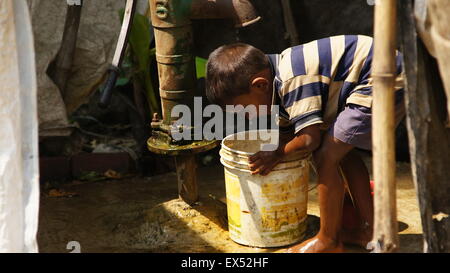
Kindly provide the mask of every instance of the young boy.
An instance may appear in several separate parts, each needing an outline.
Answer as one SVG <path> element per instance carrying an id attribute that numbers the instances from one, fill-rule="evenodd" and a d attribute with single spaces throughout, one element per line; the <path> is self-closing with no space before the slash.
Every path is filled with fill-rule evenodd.
<path id="1" fill-rule="evenodd" d="M 345 35 L 326 38 L 287 49 L 280 54 L 268 55 L 249 45 L 243 44 L 235 44 L 223 46 L 217 49 L 210 55 L 207 66 L 206 86 L 208 99 L 213 103 L 221 105 L 271 105 L 276 104 L 280 106 L 280 133 L 285 128 L 293 127 L 294 136 L 282 137 L 278 149 L 272 152 L 261 151 L 250 158 L 250 168 L 254 174 L 267 175 L 279 162 L 284 156 L 295 151 L 301 152 L 305 155 L 312 153 L 318 174 L 318 186 L 320 209 L 320 231 L 315 237 L 289 249 L 288 252 L 343 252 L 343 243 L 359 244 L 364 247 L 371 240 L 373 225 L 373 203 L 371 195 L 368 171 L 362 160 L 354 150 L 358 148 L 371 150 L 371 124 L 372 88 L 371 67 L 373 51 L 373 39 L 366 36 Z M 355 230 L 341 230 L 345 186 L 343 174 L 355 204 L 363 220 L 361 227 Z M 404 112 L 403 103 L 403 95 L 402 62 L 401 55 L 397 53 L 396 108 L 396 117 L 399 122 Z"/>

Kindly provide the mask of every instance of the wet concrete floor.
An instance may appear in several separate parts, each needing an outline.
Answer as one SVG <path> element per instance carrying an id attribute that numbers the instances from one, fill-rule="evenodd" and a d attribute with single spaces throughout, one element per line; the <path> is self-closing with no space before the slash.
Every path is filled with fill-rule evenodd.
<path id="1" fill-rule="evenodd" d="M 148 178 L 138 177 L 98 182 L 74 182 L 60 187 L 66 191 L 75 193 L 79 196 L 68 198 L 52 198 L 47 196 L 44 190 L 41 196 L 41 205 L 38 238 L 40 252 L 71 252 L 65 248 L 70 241 L 80 242 L 82 252 L 121 252 L 144 253 L 156 252 L 160 253 L 177 252 L 224 252 L 228 253 L 267 252 L 284 252 L 281 248 L 264 249 L 247 247 L 234 243 L 228 236 L 224 214 L 225 207 L 209 196 L 224 197 L 225 191 L 222 166 L 216 166 L 199 168 L 199 178 L 200 200 L 193 208 L 178 199 L 176 177 L 174 173 Z M 399 163 L 397 167 L 397 178 L 398 215 L 400 234 L 400 252 L 422 252 L 421 222 L 416 195 L 411 176 L 409 164 Z M 316 191 L 313 178 L 310 185 L 308 208 L 308 224 L 307 237 L 313 236 L 319 228 L 319 211 Z M 362 248 L 347 246 L 346 252 L 367 252 Z"/>

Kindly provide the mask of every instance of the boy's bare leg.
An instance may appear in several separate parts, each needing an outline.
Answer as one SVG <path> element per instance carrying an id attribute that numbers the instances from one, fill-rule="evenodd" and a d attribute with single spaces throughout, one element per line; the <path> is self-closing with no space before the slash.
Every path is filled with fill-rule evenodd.
<path id="1" fill-rule="evenodd" d="M 314 153 L 314 160 L 317 167 L 318 175 L 318 185 L 320 212 L 320 231 L 316 236 L 300 244 L 290 248 L 288 252 L 312 253 L 329 252 L 343 252 L 343 246 L 339 237 L 341 232 L 344 189 L 344 183 L 339 170 L 339 163 L 354 146 L 345 143 L 331 136 L 327 133 L 324 137 L 321 147 Z"/>
<path id="2" fill-rule="evenodd" d="M 355 230 L 343 230 L 341 235 L 343 243 L 355 244 L 365 248 L 368 242 L 372 239 L 373 225 L 373 199 L 371 194 L 369 173 L 361 157 L 353 150 L 348 153 L 341 162 L 341 167 L 347 181 L 349 190 L 353 198 L 354 204 L 362 219 L 361 227 Z"/>

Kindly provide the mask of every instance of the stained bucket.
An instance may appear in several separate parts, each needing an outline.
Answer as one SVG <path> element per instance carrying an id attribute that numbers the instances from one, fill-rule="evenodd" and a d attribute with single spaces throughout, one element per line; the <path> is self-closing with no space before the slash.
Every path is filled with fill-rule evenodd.
<path id="1" fill-rule="evenodd" d="M 277 138 L 278 131 L 272 130 L 270 131 L 248 131 L 228 136 L 222 141 L 221 160 L 225 170 L 225 177 L 229 233 L 232 240 L 240 244 L 255 247 L 277 247 L 286 246 L 301 241 L 304 237 L 306 229 L 307 201 L 309 174 L 309 165 L 306 160 L 300 160 L 299 154 L 293 154 L 283 159 L 268 176 L 252 175 L 248 165 L 250 156 L 261 150 L 262 146 L 269 143 L 268 136 L 272 136 L 272 140 Z M 255 134 L 259 137 L 255 140 L 248 139 L 255 139 Z"/>

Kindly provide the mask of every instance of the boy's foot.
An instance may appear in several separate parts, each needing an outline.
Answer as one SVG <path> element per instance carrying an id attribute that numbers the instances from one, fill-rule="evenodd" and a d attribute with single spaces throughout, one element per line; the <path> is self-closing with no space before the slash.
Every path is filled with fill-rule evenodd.
<path id="1" fill-rule="evenodd" d="M 285 252 L 290 253 L 341 253 L 344 251 L 342 243 L 338 243 L 334 241 L 324 239 L 320 239 L 318 238 L 320 237 L 316 236 L 300 244 L 294 246 L 290 248 Z"/>
<path id="2" fill-rule="evenodd" d="M 343 243 L 346 244 L 354 245 L 359 246 L 365 249 L 366 249 L 367 245 L 372 239 L 372 232 L 369 231 L 369 229 L 357 228 L 355 229 L 343 229 L 341 233 L 341 238 Z"/>

